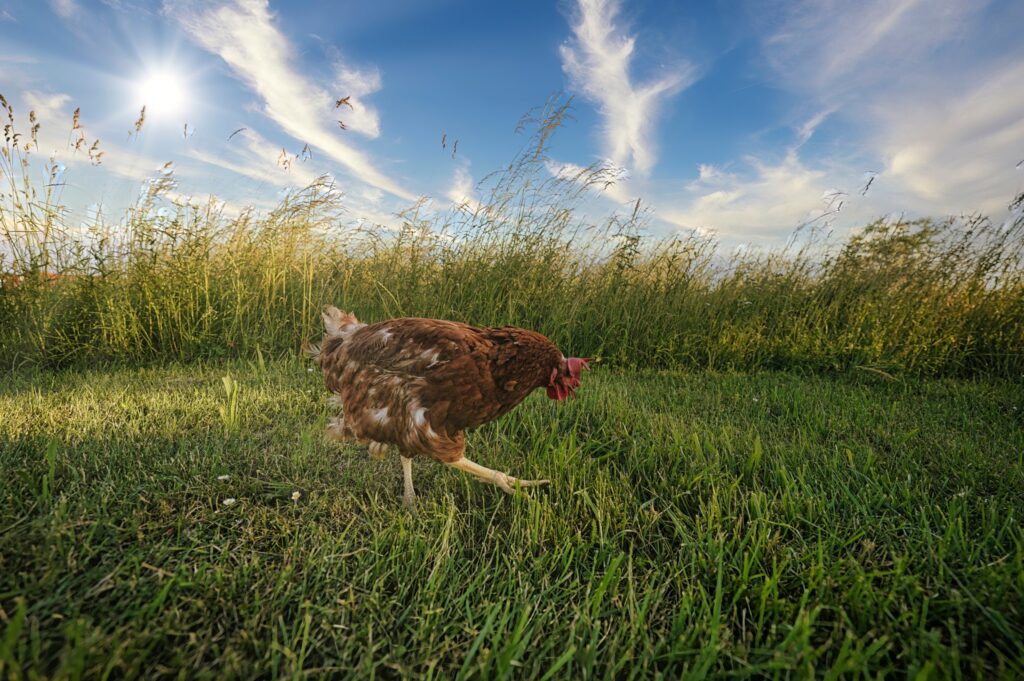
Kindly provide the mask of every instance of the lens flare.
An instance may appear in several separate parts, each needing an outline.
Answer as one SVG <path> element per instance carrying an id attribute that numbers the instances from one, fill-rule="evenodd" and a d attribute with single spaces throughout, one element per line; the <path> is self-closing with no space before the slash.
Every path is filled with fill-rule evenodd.
<path id="1" fill-rule="evenodd" d="M 146 107 L 147 115 L 160 118 L 173 116 L 182 112 L 185 101 L 185 90 L 182 78 L 175 72 L 168 70 L 158 70 L 147 73 L 139 84 L 138 91 L 139 103 Z"/>

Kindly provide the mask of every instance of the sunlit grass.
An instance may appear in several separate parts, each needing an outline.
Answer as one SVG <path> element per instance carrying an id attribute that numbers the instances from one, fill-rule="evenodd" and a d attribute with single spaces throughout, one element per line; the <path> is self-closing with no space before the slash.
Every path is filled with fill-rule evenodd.
<path id="1" fill-rule="evenodd" d="M 49 183 L 32 182 L 34 128 L 0 150 L 0 678 L 176 677 L 677 678 L 713 675 L 799 677 L 1018 678 L 1024 675 L 1024 496 L 1024 267 L 1024 219 L 875 222 L 841 243 L 804 230 L 795 246 L 780 251 L 732 253 L 702 236 L 645 237 L 642 205 L 595 222 L 580 207 L 591 189 L 615 178 L 598 166 L 572 177 L 550 178 L 543 165 L 547 146 L 566 110 L 553 102 L 518 158 L 482 185 L 480 203 L 442 211 L 422 202 L 402 214 L 399 228 L 352 228 L 343 195 L 325 179 L 287 197 L 273 212 L 227 215 L 220 204 L 173 201 L 174 176 L 169 164 L 122 219 L 71 225 L 59 197 L 63 168 L 48 166 Z M 296 356 L 303 341 L 321 336 L 318 311 L 328 301 L 369 320 L 415 315 L 536 328 L 574 355 L 601 357 L 576 399 L 560 406 L 535 395 L 504 419 L 469 434 L 469 456 L 492 467 L 553 484 L 513 498 L 432 462 L 415 463 L 418 515 L 401 510 L 398 460 L 371 461 L 364 451 L 328 444 L 321 435 L 330 411 L 321 378 Z M 75 113 L 70 144 L 95 163 L 103 162 L 98 141 L 88 142 Z"/>
<path id="2" fill-rule="evenodd" d="M 1024 393 L 1018 381 L 931 379 L 897 383 L 877 376 L 829 378 L 783 373 L 592 372 L 577 399 L 561 406 L 536 395 L 505 419 L 469 436 L 472 458 L 523 476 L 550 478 L 552 486 L 514 498 L 431 461 L 413 465 L 421 505 L 415 517 L 400 506 L 401 470 L 396 456 L 376 463 L 364 451 L 326 442 L 321 431 L 331 410 L 319 376 L 294 360 L 97 371 L 19 371 L 0 386 L 0 602 L 9 644 L 0 649 L 0 669 L 63 677 L 189 675 L 292 677 L 332 669 L 340 675 L 505 678 L 621 678 L 705 672 L 827 674 L 1008 678 L 1024 674 L 1024 534 L 1020 531 Z M 236 379 L 239 429 L 226 434 L 221 419 L 225 370 Z"/>
<path id="3" fill-rule="evenodd" d="M 544 151 L 565 110 L 553 104 L 518 158 L 483 184 L 480 205 L 439 211 L 421 203 L 402 214 L 400 230 L 345 227 L 344 197 L 326 180 L 288 196 L 275 211 L 227 216 L 219 203 L 198 206 L 167 201 L 174 176 L 161 174 L 122 221 L 93 223 L 85 233 L 68 225 L 51 186 L 39 194 L 20 171 L 25 148 L 8 145 L 3 173 L 9 187 L 0 204 L 0 271 L 0 360 L 8 366 L 26 363 L 62 365 L 101 360 L 140 361 L 248 356 L 258 348 L 274 357 L 296 352 L 304 340 L 319 336 L 318 309 L 329 301 L 369 321 L 404 315 L 450 318 L 481 325 L 515 324 L 541 330 L 574 356 L 599 356 L 620 366 L 736 368 L 782 367 L 962 375 L 982 372 L 1019 377 L 1024 369 L 1024 218 L 998 225 L 980 217 L 938 221 L 875 221 L 842 243 L 806 232 L 798 247 L 768 253 L 730 253 L 706 237 L 681 234 L 668 238 L 643 237 L 643 208 L 589 221 L 578 208 L 591 189 L 615 178 L 598 166 L 571 178 L 551 178 L 544 167 Z"/>

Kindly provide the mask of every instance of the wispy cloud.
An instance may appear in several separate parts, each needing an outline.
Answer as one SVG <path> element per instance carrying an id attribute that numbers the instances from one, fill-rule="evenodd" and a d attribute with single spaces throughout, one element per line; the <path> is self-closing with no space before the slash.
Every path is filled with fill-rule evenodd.
<path id="1" fill-rule="evenodd" d="M 986 0 L 871 0 L 854 4 L 832 0 L 788 4 L 768 31 L 763 43 L 766 60 L 783 86 L 820 103 L 830 115 L 852 121 L 863 135 L 862 147 L 883 165 L 871 201 L 880 210 L 900 208 L 919 213 L 997 211 L 1011 198 L 1015 180 L 1013 166 L 1024 145 L 1024 51 L 1018 45 L 1009 48 L 1017 53 L 979 53 L 975 47 L 987 30 L 974 20 L 991 3 Z M 814 118 L 805 127 L 812 132 L 820 122 Z"/>
<path id="2" fill-rule="evenodd" d="M 816 114 L 800 125 L 797 131 L 798 138 L 796 145 L 797 149 L 802 146 L 811 139 L 818 127 L 836 110 L 833 106 Z"/>
<path id="3" fill-rule="evenodd" d="M 634 83 L 631 70 L 635 54 L 636 36 L 627 34 L 618 24 L 620 8 L 618 0 L 579 0 L 571 25 L 574 37 L 560 48 L 563 66 L 574 88 L 597 106 L 602 116 L 606 154 L 614 164 L 625 167 L 644 176 L 650 172 L 656 160 L 656 150 L 652 140 L 654 123 L 660 106 L 665 99 L 681 91 L 696 80 L 696 70 L 691 64 L 681 61 L 657 77 L 643 83 Z"/>
<path id="4" fill-rule="evenodd" d="M 277 161 L 282 150 L 251 129 L 244 129 L 235 136 L 227 148 L 231 151 L 211 152 L 201 149 L 191 149 L 188 155 L 196 160 L 275 187 L 304 187 L 313 183 L 320 175 L 303 162 L 291 157 L 287 168 L 283 168 Z"/>
<path id="5" fill-rule="evenodd" d="M 821 217 L 829 208 L 832 178 L 824 171 L 807 167 L 799 158 L 795 150 L 791 150 L 780 162 L 770 163 L 754 157 L 745 158 L 740 168 L 727 169 L 709 165 L 700 166 L 699 178 L 686 186 L 685 191 L 688 198 L 673 208 L 667 207 L 658 213 L 662 219 L 683 228 L 714 232 L 724 236 L 748 238 L 780 236 L 789 233 L 802 223 Z"/>
<path id="6" fill-rule="evenodd" d="M 72 122 L 72 99 L 68 94 L 28 90 L 19 94 L 24 109 L 35 112 L 40 129 L 37 137 L 39 152 L 58 163 L 79 168 L 88 168 L 101 176 L 113 175 L 137 183 L 146 181 L 158 175 L 166 162 L 140 154 L 136 151 L 109 141 L 102 141 L 99 148 L 103 153 L 101 166 L 89 168 L 94 164 L 85 148 L 75 151 L 74 139 L 70 134 Z M 90 145 L 96 138 L 88 121 L 82 120 L 83 130 Z"/>
<path id="7" fill-rule="evenodd" d="M 1024 55 L 983 55 L 968 47 L 980 37 L 973 18 L 987 3 L 981 0 L 874 0 L 853 4 L 835 0 L 785 2 L 761 24 L 763 57 L 774 85 L 798 94 L 801 107 L 815 107 L 802 123 L 794 127 L 795 138 L 780 161 L 766 154 L 745 156 L 733 163 L 701 166 L 699 178 L 687 185 L 682 196 L 665 197 L 658 217 L 681 227 L 710 229 L 726 237 L 769 241 L 788 234 L 804 221 L 835 221 L 836 228 L 848 228 L 891 213 L 926 215 L 980 211 L 994 214 L 1004 207 L 1021 179 L 1012 169 L 1024 146 Z M 824 154 L 805 152 L 805 145 L 827 120 L 835 120 L 847 134 Z M 860 195 L 867 169 L 881 170 L 867 195 Z"/>
<path id="8" fill-rule="evenodd" d="M 545 160 L 545 167 L 549 174 L 554 178 L 566 181 L 581 181 L 585 176 L 587 172 L 586 168 L 577 164 L 552 160 L 552 159 Z"/>
<path id="9" fill-rule="evenodd" d="M 920 206 L 933 206 L 948 212 L 996 211 L 1006 206 L 1015 186 L 1019 187 L 1020 175 L 1014 168 L 1024 154 L 1024 63 L 1018 61 L 994 69 L 971 85 L 961 84 L 955 97 L 949 97 L 946 88 L 910 93 L 901 101 L 878 102 L 873 112 L 876 127 L 874 143 L 888 164 L 879 180 L 900 183 Z"/>
<path id="10" fill-rule="evenodd" d="M 465 206 L 474 211 L 478 209 L 480 204 L 477 196 L 475 184 L 467 164 L 463 163 L 456 167 L 450 188 L 446 193 L 446 197 L 457 206 Z"/>
<path id="11" fill-rule="evenodd" d="M 382 86 L 382 79 L 377 68 L 359 69 L 348 65 L 338 59 L 335 66 L 337 72 L 335 90 L 342 97 L 348 97 L 349 106 L 344 105 L 337 109 L 337 114 L 343 121 L 349 130 L 363 134 L 371 138 L 378 138 L 381 132 L 379 115 L 373 107 L 367 104 L 364 98 L 380 90 Z"/>
<path id="12" fill-rule="evenodd" d="M 240 0 L 214 5 L 186 0 L 165 0 L 164 12 L 176 19 L 198 44 L 221 57 L 246 84 L 263 100 L 263 112 L 298 142 L 308 144 L 342 165 L 357 179 L 405 200 L 415 200 L 415 196 L 379 170 L 367 155 L 341 139 L 342 132 L 331 118 L 335 93 L 328 93 L 318 87 L 293 64 L 293 50 L 288 40 L 277 27 L 266 0 Z M 356 116 L 360 131 L 373 136 L 379 133 L 379 121 L 369 108 L 361 103 L 358 112 L 351 112 L 344 106 L 342 112 L 362 114 Z M 342 70 L 339 77 L 350 85 L 362 85 L 364 95 L 380 87 L 378 76 L 375 83 L 366 73 Z M 354 104 L 360 94 L 353 97 Z"/>
<path id="13" fill-rule="evenodd" d="M 29 110 L 34 111 L 41 125 L 45 124 L 51 126 L 61 123 L 67 123 L 70 119 L 70 112 L 66 110 L 71 98 L 68 94 L 63 93 L 43 92 L 31 90 L 22 93 L 22 98 Z M 65 120 L 59 120 L 66 115 Z"/>
<path id="14" fill-rule="evenodd" d="M 602 194 L 620 204 L 635 201 L 637 196 L 631 195 L 625 181 L 629 178 L 625 170 L 608 162 L 600 163 L 585 167 L 577 164 L 549 159 L 545 161 L 545 168 L 552 177 L 562 181 L 575 183 L 581 186 L 587 186 L 593 190 Z"/>
<path id="15" fill-rule="evenodd" d="M 79 8 L 75 0 L 50 0 L 49 4 L 54 12 L 64 19 L 69 19 L 73 17 L 79 12 Z"/>
<path id="16" fill-rule="evenodd" d="M 936 48 L 968 30 L 967 20 L 987 4 L 987 0 L 867 0 L 853 4 L 842 0 L 802 0 L 785 4 L 778 12 L 761 13 L 769 17 L 763 41 L 766 60 L 790 87 L 832 98 L 854 94 L 865 87 L 888 83 L 901 74 L 919 72 L 920 61 Z"/>

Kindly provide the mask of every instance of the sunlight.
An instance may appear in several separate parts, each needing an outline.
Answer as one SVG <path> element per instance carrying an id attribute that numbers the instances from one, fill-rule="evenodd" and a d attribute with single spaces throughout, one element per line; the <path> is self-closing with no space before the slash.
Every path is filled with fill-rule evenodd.
<path id="1" fill-rule="evenodd" d="M 181 113 L 185 102 L 185 91 L 182 78 L 176 72 L 166 69 L 149 71 L 139 83 L 138 90 L 139 103 L 146 106 L 147 114 L 156 117 L 164 118 Z"/>

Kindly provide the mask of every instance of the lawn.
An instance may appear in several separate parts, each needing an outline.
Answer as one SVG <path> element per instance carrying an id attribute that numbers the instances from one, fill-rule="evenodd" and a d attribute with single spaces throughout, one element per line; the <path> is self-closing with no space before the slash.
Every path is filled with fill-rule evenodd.
<path id="1" fill-rule="evenodd" d="M 486 465 L 553 483 L 512 497 L 430 461 L 413 465 L 420 507 L 411 515 L 400 505 L 401 473 L 397 455 L 376 463 L 362 450 L 325 441 L 321 433 L 331 410 L 319 376 L 297 360 L 259 360 L 140 368 L 22 369 L 0 378 L 0 675 L 7 677 L 297 677 L 325 672 L 384 678 L 680 678 L 685 675 L 1020 678 L 1024 666 L 1024 385 L 1001 379 L 896 378 L 865 370 L 850 373 L 593 371 L 575 401 L 559 405 L 537 393 L 509 416 L 470 435 L 468 455 Z M 230 401 L 222 378 L 230 373 L 239 388 Z"/>

